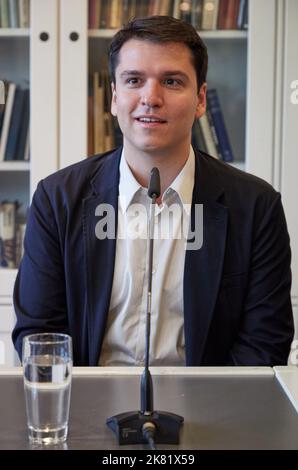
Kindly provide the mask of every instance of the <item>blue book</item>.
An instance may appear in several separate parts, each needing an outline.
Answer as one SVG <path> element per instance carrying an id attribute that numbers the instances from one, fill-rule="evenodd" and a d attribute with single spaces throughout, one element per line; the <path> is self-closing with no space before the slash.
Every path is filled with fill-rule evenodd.
<path id="1" fill-rule="evenodd" d="M 237 24 L 238 29 L 248 29 L 248 0 L 240 0 L 239 11 L 238 15 Z"/>
<path id="2" fill-rule="evenodd" d="M 3 122 L 4 118 L 4 105 L 0 105 L 0 138 L 1 140 L 1 135 Z"/>
<path id="3" fill-rule="evenodd" d="M 25 91 L 17 87 L 15 94 L 14 104 L 13 106 L 11 119 L 6 148 L 4 161 L 11 160 L 16 160 L 17 146 L 22 124 L 23 112 L 24 99 L 25 95 Z"/>
<path id="4" fill-rule="evenodd" d="M 223 161 L 228 162 L 232 162 L 234 159 L 232 149 L 229 138 L 224 121 L 218 96 L 216 89 L 211 89 L 207 91 L 207 104 L 212 117 L 213 122 L 218 142 L 221 157 Z"/>
<path id="5" fill-rule="evenodd" d="M 27 90 L 24 90 L 24 97 L 22 117 L 22 122 L 20 131 L 17 143 L 17 147 L 15 155 L 15 159 L 18 160 L 24 160 L 25 154 L 25 150 L 27 137 L 29 125 L 29 116 L 30 102 L 29 89 L 25 89 Z"/>

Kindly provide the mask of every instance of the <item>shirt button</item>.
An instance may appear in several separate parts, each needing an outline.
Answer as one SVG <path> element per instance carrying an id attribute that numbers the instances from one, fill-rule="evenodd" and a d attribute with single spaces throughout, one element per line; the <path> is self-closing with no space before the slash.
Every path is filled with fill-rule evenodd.
<path id="1" fill-rule="evenodd" d="M 153 276 L 156 272 L 156 268 L 153 268 L 152 271 Z"/>

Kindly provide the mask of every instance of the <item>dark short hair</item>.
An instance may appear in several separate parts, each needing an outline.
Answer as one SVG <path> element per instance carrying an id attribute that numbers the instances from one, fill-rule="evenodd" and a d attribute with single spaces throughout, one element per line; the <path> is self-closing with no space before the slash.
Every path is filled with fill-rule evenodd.
<path id="1" fill-rule="evenodd" d="M 132 19 L 117 32 L 113 38 L 109 50 L 109 70 L 111 79 L 115 84 L 115 71 L 119 61 L 119 52 L 124 43 L 131 39 L 136 39 L 150 41 L 154 43 L 159 43 L 174 42 L 183 43 L 188 47 L 191 52 L 199 90 L 201 86 L 206 80 L 208 64 L 208 55 L 206 46 L 192 25 L 184 21 L 168 16 L 152 16 L 148 17 Z"/>

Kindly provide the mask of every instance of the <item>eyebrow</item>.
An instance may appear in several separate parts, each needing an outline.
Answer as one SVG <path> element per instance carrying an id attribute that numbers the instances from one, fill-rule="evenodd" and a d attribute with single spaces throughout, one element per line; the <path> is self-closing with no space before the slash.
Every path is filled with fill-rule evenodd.
<path id="1" fill-rule="evenodd" d="M 188 80 L 189 78 L 187 74 L 180 70 L 170 70 L 168 71 L 164 71 L 162 74 L 162 76 L 166 77 L 171 76 L 180 76 Z M 133 76 L 141 76 L 141 77 L 145 75 L 146 74 L 138 70 L 124 70 L 120 75 L 121 79 L 122 77 Z"/>
<path id="2" fill-rule="evenodd" d="M 189 79 L 188 75 L 182 71 L 180 70 L 171 70 L 169 71 L 165 71 L 163 74 L 163 76 L 179 76 L 183 77 L 187 79 Z"/>
<path id="3" fill-rule="evenodd" d="M 120 74 L 120 77 L 123 77 L 132 75 L 137 76 L 135 75 L 139 76 L 143 76 L 145 74 L 137 70 L 126 70 L 124 71 Z"/>

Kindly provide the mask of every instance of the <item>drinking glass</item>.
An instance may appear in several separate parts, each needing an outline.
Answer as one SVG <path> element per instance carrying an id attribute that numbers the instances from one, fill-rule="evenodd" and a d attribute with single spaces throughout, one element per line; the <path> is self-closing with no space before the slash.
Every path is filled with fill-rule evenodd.
<path id="1" fill-rule="evenodd" d="M 71 388 L 72 368 L 72 341 L 71 337 L 65 334 L 55 333 L 42 333 L 26 336 L 23 340 L 23 349 L 22 353 L 24 384 L 27 418 L 27 422 L 30 442 L 37 444 L 57 444 L 65 441 L 67 437 Z"/>

